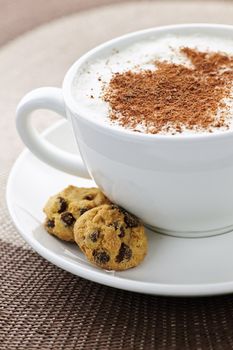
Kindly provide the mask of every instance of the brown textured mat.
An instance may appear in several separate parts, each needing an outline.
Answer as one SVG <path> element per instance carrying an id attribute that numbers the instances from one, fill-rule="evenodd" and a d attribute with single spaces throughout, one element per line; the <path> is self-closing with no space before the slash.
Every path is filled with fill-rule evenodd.
<path id="1" fill-rule="evenodd" d="M 5 242 L 1 242 L 1 251 L 0 268 L 1 274 L 0 297 L 0 349 L 7 349 L 107 349 L 111 350 L 130 349 L 159 349 L 163 350 L 172 349 L 233 349 L 233 296 L 228 296 L 202 299 L 181 299 L 156 297 L 127 292 L 103 286 L 77 277 L 54 266 L 40 257 L 34 252 L 17 247 Z"/>

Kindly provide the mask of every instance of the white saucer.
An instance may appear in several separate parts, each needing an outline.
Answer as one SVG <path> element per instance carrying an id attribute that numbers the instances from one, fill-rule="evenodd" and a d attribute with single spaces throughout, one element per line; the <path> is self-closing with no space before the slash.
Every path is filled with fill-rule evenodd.
<path id="1" fill-rule="evenodd" d="M 114 287 L 132 291 L 158 295 L 183 296 L 196 296 L 213 295 L 233 292 L 233 232 L 213 237 L 189 239 L 177 238 L 159 234 L 147 230 L 149 238 L 149 252 L 143 263 L 136 268 L 121 272 L 109 272 L 96 268 L 88 263 L 78 248 L 75 244 L 65 243 L 46 233 L 42 225 L 44 217 L 42 208 L 48 197 L 69 184 L 87 187 L 93 186 L 93 181 L 71 176 L 56 170 L 46 165 L 33 156 L 29 151 L 25 150 L 17 160 L 10 174 L 7 187 L 7 201 L 10 214 L 17 228 L 26 241 L 43 257 L 58 266 L 74 274 L 99 283 Z M 55 144 L 69 151 L 76 152 L 76 148 L 70 127 L 66 121 L 62 121 L 46 131 L 45 137 Z"/>

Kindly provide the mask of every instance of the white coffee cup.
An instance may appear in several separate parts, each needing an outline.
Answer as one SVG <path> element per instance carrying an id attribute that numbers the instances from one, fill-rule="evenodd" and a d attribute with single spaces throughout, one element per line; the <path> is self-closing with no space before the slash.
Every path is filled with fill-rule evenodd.
<path id="1" fill-rule="evenodd" d="M 114 128 L 110 125 L 98 123 L 77 105 L 71 93 L 72 82 L 77 72 L 88 59 L 97 57 L 104 53 L 110 53 L 113 48 L 129 45 L 138 40 L 150 37 L 160 38 L 168 34 L 191 34 L 200 33 L 225 37 L 233 37 L 233 26 L 205 24 L 192 24 L 190 25 L 176 25 L 150 29 L 128 34 L 105 43 L 90 51 L 75 62 L 65 76 L 62 89 L 47 87 L 34 90 L 27 94 L 20 102 L 17 109 L 17 129 L 25 145 L 39 158 L 50 165 L 63 171 L 83 177 L 92 177 L 96 183 L 112 201 L 120 205 L 141 218 L 147 225 L 160 232 L 176 236 L 191 237 L 209 236 L 226 232 L 233 230 L 233 131 L 204 135 L 185 135 L 177 137 L 172 135 L 152 135 Z M 73 129 L 82 157 L 70 154 L 55 147 L 39 136 L 30 124 L 31 112 L 38 109 L 49 109 L 55 111 L 71 121 Z"/>

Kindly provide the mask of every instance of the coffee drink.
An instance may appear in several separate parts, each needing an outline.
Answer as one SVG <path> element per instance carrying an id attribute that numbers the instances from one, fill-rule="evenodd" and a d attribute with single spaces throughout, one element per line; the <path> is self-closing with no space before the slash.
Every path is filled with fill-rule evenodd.
<path id="1" fill-rule="evenodd" d="M 233 39 L 220 37 L 199 35 L 185 36 L 168 35 L 159 39 L 152 38 L 143 41 L 139 41 L 127 47 L 117 48 L 97 59 L 88 61 L 77 74 L 73 82 L 72 92 L 78 105 L 87 110 L 88 115 L 102 123 L 110 124 L 114 128 L 118 128 L 140 133 L 174 135 L 178 136 L 185 135 L 216 133 L 222 132 L 233 128 Z"/>

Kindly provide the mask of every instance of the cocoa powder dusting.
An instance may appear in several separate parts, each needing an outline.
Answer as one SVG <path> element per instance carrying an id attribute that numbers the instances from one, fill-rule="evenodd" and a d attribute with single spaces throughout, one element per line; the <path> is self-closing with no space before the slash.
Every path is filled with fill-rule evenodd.
<path id="1" fill-rule="evenodd" d="M 185 47 L 180 49 L 180 53 L 186 56 L 190 62 L 189 66 L 181 64 L 177 64 L 165 61 L 155 61 L 156 70 L 143 70 L 135 72 L 129 71 L 114 74 L 109 84 L 104 92 L 104 100 L 108 102 L 110 107 L 110 117 L 112 121 L 116 121 L 123 126 L 135 130 L 141 125 L 145 128 L 145 132 L 156 134 L 157 133 L 179 133 L 186 129 L 212 132 L 214 128 L 229 128 L 229 122 L 227 119 L 228 106 L 224 103 L 223 99 L 230 96 L 232 87 L 233 77 L 233 57 L 223 53 L 203 52 Z"/>

